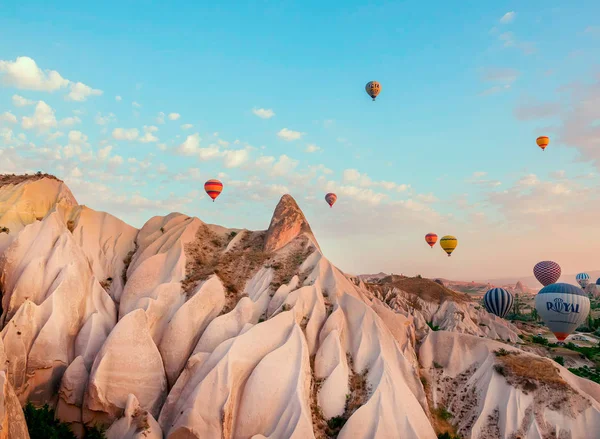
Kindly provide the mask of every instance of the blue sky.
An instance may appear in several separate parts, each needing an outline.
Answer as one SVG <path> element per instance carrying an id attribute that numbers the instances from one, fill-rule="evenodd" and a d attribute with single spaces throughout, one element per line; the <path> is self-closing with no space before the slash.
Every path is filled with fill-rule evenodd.
<path id="1" fill-rule="evenodd" d="M 349 272 L 389 271 L 455 278 L 479 278 L 528 274 L 538 258 L 552 258 L 562 263 L 564 271 L 598 268 L 593 259 L 600 240 L 592 238 L 598 185 L 600 98 L 600 4 L 580 0 L 575 7 L 561 2 L 430 2 L 427 6 L 404 2 L 347 2 L 338 7 L 317 2 L 222 2 L 210 7 L 179 1 L 167 5 L 111 1 L 93 4 L 66 2 L 51 7 L 35 1 L 3 9 L 0 22 L 0 139 L 3 173 L 42 169 L 65 179 L 81 203 L 109 212 L 140 228 L 149 217 L 177 210 L 229 227 L 265 228 L 281 193 L 290 192 L 303 208 L 327 257 Z M 430 252 L 422 237 L 429 232 L 457 235 L 460 245 L 451 259 L 438 248 Z M 226 188 L 214 206 L 202 192 L 203 181 L 219 176 Z M 382 92 L 374 104 L 363 90 L 369 79 L 382 83 Z M 552 143 L 544 153 L 534 145 L 539 134 L 549 134 Z M 328 209 L 322 197 L 330 189 L 340 196 L 334 209 Z"/>

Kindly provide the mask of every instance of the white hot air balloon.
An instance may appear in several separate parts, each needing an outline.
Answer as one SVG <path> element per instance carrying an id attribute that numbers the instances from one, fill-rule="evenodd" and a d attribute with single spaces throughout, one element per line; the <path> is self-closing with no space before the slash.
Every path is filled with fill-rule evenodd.
<path id="1" fill-rule="evenodd" d="M 579 326 L 584 323 L 590 311 L 590 302 L 585 292 L 581 289 L 573 285 L 564 283 L 555 283 L 547 286 L 540 290 L 536 297 L 535 302 L 536 310 L 546 325 L 555 335 L 559 341 L 563 341 Z"/>

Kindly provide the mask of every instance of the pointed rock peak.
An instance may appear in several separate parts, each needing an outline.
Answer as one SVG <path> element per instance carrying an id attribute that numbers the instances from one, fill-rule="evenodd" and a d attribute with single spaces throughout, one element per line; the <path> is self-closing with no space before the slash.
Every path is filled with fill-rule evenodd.
<path id="1" fill-rule="evenodd" d="M 278 250 L 282 248 L 298 236 L 306 233 L 318 248 L 318 245 L 310 227 L 303 213 L 292 196 L 287 194 L 283 195 L 276 208 L 266 235 L 265 246 L 265 251 L 269 252 Z"/>

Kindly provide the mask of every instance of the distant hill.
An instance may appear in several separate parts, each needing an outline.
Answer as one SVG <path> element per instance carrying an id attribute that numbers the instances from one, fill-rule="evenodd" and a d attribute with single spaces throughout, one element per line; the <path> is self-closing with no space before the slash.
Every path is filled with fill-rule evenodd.
<path id="1" fill-rule="evenodd" d="M 517 282 L 521 282 L 525 286 L 537 290 L 543 287 L 532 274 L 531 276 L 493 279 L 488 279 L 480 280 L 480 282 L 488 282 L 494 285 L 516 284 Z M 560 278 L 558 282 L 567 283 L 575 285 L 578 285 L 575 279 L 577 273 L 572 274 L 563 274 Z M 590 280 L 595 283 L 595 282 L 600 276 L 600 270 L 593 270 L 585 272 L 590 275 Z"/>

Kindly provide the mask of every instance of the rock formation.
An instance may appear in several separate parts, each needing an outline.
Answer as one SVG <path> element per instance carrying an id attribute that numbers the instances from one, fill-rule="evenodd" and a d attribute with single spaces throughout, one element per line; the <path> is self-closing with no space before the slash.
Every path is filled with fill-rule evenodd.
<path id="1" fill-rule="evenodd" d="M 543 437 L 553 430 L 573 439 L 584 430 L 598 428 L 600 390 L 562 369 L 537 378 L 535 391 L 525 383 L 518 361 L 548 361 L 519 349 L 520 329 L 490 314 L 462 294 L 426 279 L 389 276 L 377 277 L 377 283 L 344 274 L 325 258 L 300 208 L 289 194 L 281 198 L 267 231 L 228 229 L 177 213 L 150 219 L 139 231 L 108 214 L 79 205 L 63 182 L 47 176 L 0 178 L 0 225 L 10 229 L 0 237 L 0 284 L 2 291 L 0 347 L 0 437 L 27 437 L 19 403 L 50 404 L 80 437 L 86 425 L 104 425 L 109 439 L 178 438 L 395 438 L 434 439 L 440 430 L 435 411 L 442 406 L 455 414 L 454 427 L 467 438 Z M 547 393 L 558 385 L 569 406 L 558 407 Z M 509 363 L 494 354 L 502 346 L 511 351 Z M 497 389 L 502 389 L 501 400 L 493 399 Z M 475 393 L 463 404 L 464 392 Z"/>

